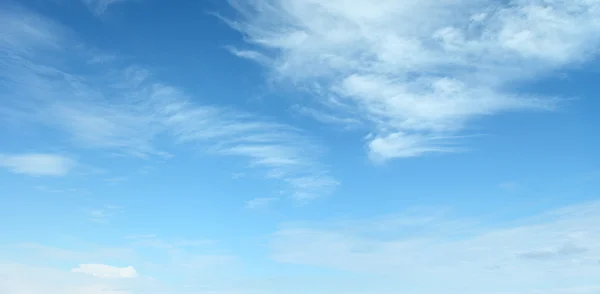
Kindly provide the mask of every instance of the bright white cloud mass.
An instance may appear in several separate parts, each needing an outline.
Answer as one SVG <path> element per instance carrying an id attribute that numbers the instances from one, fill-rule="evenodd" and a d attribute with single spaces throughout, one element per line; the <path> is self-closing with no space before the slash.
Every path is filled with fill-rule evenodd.
<path id="1" fill-rule="evenodd" d="M 600 32 L 600 0 L 328 0 L 239 0 L 217 1 L 110 0 L 8 1 L 0 3 L 0 290 L 0 294 L 584 294 L 600 294 L 600 162 L 597 126 Z"/>
<path id="2" fill-rule="evenodd" d="M 275 79 L 305 85 L 315 96 L 318 107 L 345 117 L 359 117 L 373 129 L 373 135 L 368 144 L 370 155 L 376 159 L 384 159 L 416 156 L 429 152 L 449 152 L 461 150 L 459 137 L 469 125 L 479 117 L 510 111 L 531 110 L 553 110 L 559 102 L 552 97 L 526 95 L 510 91 L 510 84 L 547 74 L 560 67 L 577 65 L 593 56 L 600 41 L 600 2 L 587 0 L 459 1 L 398 1 L 394 0 L 373 2 L 362 0 L 343 1 L 285 0 L 246 1 L 230 0 L 243 19 L 226 19 L 230 25 L 244 34 L 249 45 L 231 50 L 238 56 L 255 60 L 268 67 Z"/>

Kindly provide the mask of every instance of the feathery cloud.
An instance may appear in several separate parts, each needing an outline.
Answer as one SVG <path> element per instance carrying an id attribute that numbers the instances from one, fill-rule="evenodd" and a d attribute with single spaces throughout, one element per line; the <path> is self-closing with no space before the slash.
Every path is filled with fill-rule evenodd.
<path id="1" fill-rule="evenodd" d="M 165 146 L 172 142 L 213 155 L 237 157 L 246 161 L 250 167 L 259 171 L 267 178 L 280 181 L 287 185 L 289 197 L 306 200 L 330 193 L 339 184 L 329 173 L 327 166 L 319 161 L 324 150 L 304 132 L 296 128 L 232 108 L 203 104 L 180 88 L 162 83 L 152 76 L 152 72 L 142 66 L 124 65 L 112 59 L 90 63 L 93 54 L 55 36 L 66 35 L 66 29 L 56 25 L 42 34 L 31 34 L 44 29 L 43 25 L 51 22 L 29 12 L 20 11 L 21 17 L 13 16 L 13 22 L 28 21 L 27 25 L 0 27 L 0 35 L 10 34 L 16 40 L 24 39 L 28 42 L 0 42 L 4 54 L 0 58 L 3 95 L 0 104 L 0 110 L 25 123 L 50 127 L 59 131 L 57 135 L 70 140 L 75 147 L 113 152 L 141 158 L 158 157 L 167 158 L 172 156 Z M 39 53 L 45 48 L 47 38 L 61 45 L 52 49 L 57 59 L 85 68 L 89 75 L 74 74 L 72 69 L 63 63 L 40 59 Z"/>
<path id="2" fill-rule="evenodd" d="M 347 120 L 360 120 L 373 131 L 368 146 L 370 157 L 377 160 L 416 156 L 434 152 L 460 152 L 460 136 L 476 119 L 508 111 L 541 111 L 554 109 L 559 101 L 552 97 L 538 97 L 511 91 L 511 84 L 546 75 L 557 69 L 579 64 L 594 56 L 600 43 L 600 1 L 581 0 L 447 1 L 430 0 L 420 1 L 381 0 L 375 5 L 369 0 L 333 1 L 297 0 L 256 0 L 250 1 L 228 0 L 240 19 L 221 18 L 245 36 L 246 48 L 230 48 L 235 55 L 257 61 L 268 68 L 274 80 L 290 82 L 303 89 L 309 89 L 316 98 L 314 108 L 323 113 L 346 113 Z"/>

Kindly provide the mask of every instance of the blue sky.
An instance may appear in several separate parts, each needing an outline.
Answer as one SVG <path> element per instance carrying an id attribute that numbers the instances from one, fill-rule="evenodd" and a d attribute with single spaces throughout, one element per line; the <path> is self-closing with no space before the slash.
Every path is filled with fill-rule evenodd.
<path id="1" fill-rule="evenodd" d="M 166 1 L 162 0 L 11 0 L 0 3 L 0 267 L 0 293 L 15 294 L 268 294 L 272 293 L 361 294 L 467 294 L 600 293 L 600 153 L 598 83 L 600 76 L 600 0 L 437 1 L 295 0 Z"/>

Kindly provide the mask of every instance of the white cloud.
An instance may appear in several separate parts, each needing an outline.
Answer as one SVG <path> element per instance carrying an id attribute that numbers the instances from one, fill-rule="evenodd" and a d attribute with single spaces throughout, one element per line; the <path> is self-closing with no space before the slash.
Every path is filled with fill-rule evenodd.
<path id="1" fill-rule="evenodd" d="M 0 274 L 3 278 L 0 281 L 0 293 L 13 294 L 121 294 L 144 293 L 151 293 L 160 294 L 173 292 L 166 292 L 164 288 L 153 280 L 143 278 L 135 279 L 99 279 L 92 276 L 69 272 L 54 268 L 28 265 L 0 263 Z"/>
<path id="2" fill-rule="evenodd" d="M 132 294 L 136 293 L 153 294 L 178 293 L 195 294 L 201 293 L 206 294 L 235 294 L 265 293 L 246 289 L 231 290 L 227 283 L 232 280 L 216 283 L 210 279 L 194 276 L 195 280 L 203 281 L 193 288 L 189 285 L 184 285 L 177 283 L 169 285 L 152 278 L 139 277 L 134 279 L 101 279 L 93 276 L 65 271 L 55 268 L 28 265 L 0 263 L 0 293 L 7 294 Z"/>
<path id="3" fill-rule="evenodd" d="M 0 58 L 3 93 L 0 102 L 0 110 L 22 123 L 40 124 L 58 130 L 58 134 L 67 136 L 75 147 L 99 150 L 142 158 L 168 158 L 172 156 L 165 146 L 172 146 L 171 142 L 216 156 L 232 156 L 244 160 L 249 166 L 267 178 L 283 182 L 290 197 L 301 199 L 310 199 L 330 193 L 339 183 L 328 172 L 328 167 L 319 161 L 325 150 L 302 130 L 242 111 L 225 107 L 203 104 L 180 88 L 162 83 L 153 77 L 151 71 L 143 67 L 132 65 L 123 66 L 111 58 L 99 63 L 83 46 L 69 46 L 68 42 L 56 41 L 65 46 L 55 52 L 58 59 L 70 60 L 64 63 L 40 59 L 40 42 L 29 42 L 26 47 L 31 54 L 24 54 L 21 45 L 13 43 L 2 44 L 6 55 Z M 29 30 L 34 30 L 36 23 L 12 27 L 9 32 L 0 27 L 0 34 L 13 34 L 17 40 L 27 35 Z M 73 74 L 65 64 L 74 64 L 86 68 L 87 75 Z M 21 17 L 12 17 L 17 21 L 34 17 L 42 23 L 49 22 L 29 12 L 20 11 Z M 49 35 L 61 35 L 66 29 L 56 26 Z"/>
<path id="4" fill-rule="evenodd" d="M 280 199 L 276 197 L 261 197 L 259 198 L 255 198 L 247 201 L 245 205 L 246 208 L 250 209 L 263 208 L 276 201 Z"/>
<path id="5" fill-rule="evenodd" d="M 250 1 L 228 0 L 241 19 L 224 19 L 235 29 L 243 33 L 250 49 L 230 49 L 238 56 L 258 61 L 270 70 L 275 80 L 288 81 L 302 89 L 312 89 L 317 107 L 335 114 L 346 111 L 351 119 L 363 121 L 374 133 L 368 145 L 371 157 L 379 160 L 420 155 L 433 152 L 452 152 L 464 149 L 447 146 L 455 140 L 440 139 L 460 135 L 475 119 L 507 111 L 528 110 L 552 110 L 558 101 L 550 97 L 534 97 L 509 91 L 513 83 L 546 75 L 557 69 L 582 63 L 595 54 L 600 43 L 600 2 L 595 0 L 569 0 L 547 1 L 542 0 L 484 1 L 467 0 L 455 1 L 422 0 L 406 1 L 384 0 L 374 5 L 368 0 L 332 1 L 298 0 L 260 0 Z"/>
<path id="6" fill-rule="evenodd" d="M 222 245 L 196 247 L 199 242 L 162 242 L 153 235 L 132 237 L 134 241 L 160 241 L 156 244 L 135 244 L 136 252 L 128 257 L 91 252 L 83 253 L 32 246 L 36 250 L 50 251 L 56 257 L 50 260 L 28 254 L 32 263 L 70 262 L 74 260 L 104 260 L 108 258 L 135 265 L 135 269 L 112 267 L 100 264 L 84 264 L 76 268 L 73 273 L 47 269 L 42 271 L 30 266 L 0 264 L 0 293 L 21 294 L 45 293 L 52 294 L 88 293 L 82 289 L 101 289 L 134 293 L 315 293 L 320 294 L 355 293 L 472 294 L 597 293 L 600 288 L 600 225 L 600 203 L 592 202 L 546 212 L 524 220 L 511 220 L 488 228 L 481 219 L 477 222 L 452 219 L 439 210 L 414 209 L 392 216 L 363 220 L 285 224 L 270 240 L 272 258 L 280 263 L 272 263 L 262 256 L 243 268 L 242 258 L 231 255 L 205 252 L 222 249 Z M 174 284 L 159 288 L 156 280 L 144 276 L 165 277 L 164 283 L 172 277 L 177 279 Z M 266 269 L 256 274 L 255 262 L 270 264 Z M 144 275 L 137 277 L 137 267 L 143 268 Z M 7 250 L 12 258 L 19 255 Z"/>
<path id="7" fill-rule="evenodd" d="M 360 127 L 361 123 L 360 120 L 342 115 L 338 115 L 329 113 L 318 109 L 298 105 L 294 105 L 291 109 L 296 113 L 309 117 L 323 123 L 334 125 L 341 127 L 345 129 L 351 129 Z"/>
<path id="8" fill-rule="evenodd" d="M 21 154 L 16 155 L 0 154 L 0 166 L 8 169 L 13 173 L 30 175 L 35 176 L 64 176 L 75 166 L 75 162 L 68 158 L 60 155 L 33 153 Z"/>
<path id="9" fill-rule="evenodd" d="M 418 134 L 406 134 L 399 132 L 380 137 L 382 136 L 374 137 L 368 144 L 371 159 L 375 161 L 383 161 L 389 158 L 406 157 L 412 157 L 421 155 L 428 152 L 452 152 L 460 150 L 456 146 L 456 139 L 441 136 L 437 137 Z"/>
<path id="10" fill-rule="evenodd" d="M 600 287 L 600 209 L 600 203 L 594 202 L 570 207 L 546 213 L 501 227 L 490 228 L 463 224 L 437 217 L 424 222 L 402 221 L 401 217 L 396 221 L 385 220 L 364 222 L 369 226 L 361 226 L 352 221 L 349 226 L 330 224 L 284 228 L 275 234 L 272 245 L 273 257 L 279 262 L 308 265 L 381 276 L 388 288 L 393 289 L 397 292 L 434 294 L 439 293 L 509 293 L 513 294 L 536 293 L 563 293 L 558 289 L 582 289 L 583 293 L 595 293 Z M 389 228 L 382 230 L 382 226 Z"/>
<path id="11" fill-rule="evenodd" d="M 100 278 L 118 279 L 123 278 L 125 279 L 138 277 L 138 273 L 132 266 L 124 267 L 123 268 L 111 266 L 100 264 L 82 264 L 77 267 L 70 270 L 75 273 L 80 273 Z"/>

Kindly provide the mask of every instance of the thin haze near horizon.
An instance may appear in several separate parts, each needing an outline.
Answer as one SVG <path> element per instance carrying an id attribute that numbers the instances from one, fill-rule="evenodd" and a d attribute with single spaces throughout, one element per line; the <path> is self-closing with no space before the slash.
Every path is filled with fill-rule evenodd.
<path id="1" fill-rule="evenodd" d="M 237 0 L 219 1 L 113 0 L 4 0 L 0 4 L 0 294 L 302 294 L 596 294 L 600 293 L 600 120 L 597 115 L 600 72 L 600 0 L 402 0 Z"/>

